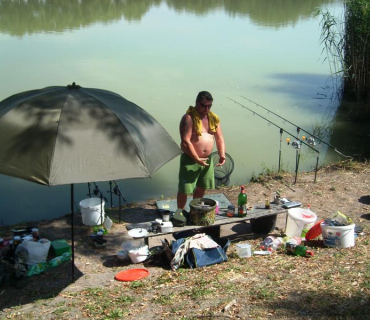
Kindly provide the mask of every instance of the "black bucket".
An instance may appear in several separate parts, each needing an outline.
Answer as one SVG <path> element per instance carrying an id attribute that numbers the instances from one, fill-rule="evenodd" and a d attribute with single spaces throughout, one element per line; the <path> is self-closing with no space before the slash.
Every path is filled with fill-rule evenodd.
<path id="1" fill-rule="evenodd" d="M 208 226 L 213 224 L 215 220 L 215 217 L 216 201 L 211 199 L 205 198 L 197 198 L 199 199 L 194 199 L 189 203 L 190 209 L 190 217 L 192 224 L 199 226 Z"/>

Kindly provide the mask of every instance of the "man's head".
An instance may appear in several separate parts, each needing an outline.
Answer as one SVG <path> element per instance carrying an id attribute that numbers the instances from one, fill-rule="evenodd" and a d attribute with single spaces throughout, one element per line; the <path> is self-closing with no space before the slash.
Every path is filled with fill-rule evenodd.
<path id="1" fill-rule="evenodd" d="M 199 92 L 197 97 L 196 100 L 196 109 L 200 115 L 204 115 L 208 113 L 212 107 L 213 99 L 212 95 L 208 92 L 206 91 L 202 91 L 200 92 Z"/>

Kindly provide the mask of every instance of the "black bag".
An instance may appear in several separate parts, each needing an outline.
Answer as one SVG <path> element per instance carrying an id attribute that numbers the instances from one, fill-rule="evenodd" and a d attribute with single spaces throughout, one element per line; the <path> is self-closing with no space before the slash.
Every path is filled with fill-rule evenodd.
<path id="1" fill-rule="evenodd" d="M 172 223 L 174 227 L 181 227 L 185 226 L 187 222 L 187 218 L 186 218 L 182 209 L 178 209 L 174 214 L 172 218 Z"/>

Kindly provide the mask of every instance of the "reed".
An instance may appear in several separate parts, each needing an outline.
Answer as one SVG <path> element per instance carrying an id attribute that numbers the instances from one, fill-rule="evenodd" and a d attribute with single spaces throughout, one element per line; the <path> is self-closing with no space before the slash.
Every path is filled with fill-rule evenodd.
<path id="1" fill-rule="evenodd" d="M 353 120 L 362 120 L 370 118 L 370 41 L 370 0 L 346 0 L 344 3 L 344 17 L 336 18 L 327 11 L 318 10 L 316 14 L 322 17 L 320 24 L 322 29 L 321 36 L 321 41 L 324 45 L 324 52 L 329 63 L 332 75 L 334 90 L 341 100 L 345 100 L 348 114 Z"/>

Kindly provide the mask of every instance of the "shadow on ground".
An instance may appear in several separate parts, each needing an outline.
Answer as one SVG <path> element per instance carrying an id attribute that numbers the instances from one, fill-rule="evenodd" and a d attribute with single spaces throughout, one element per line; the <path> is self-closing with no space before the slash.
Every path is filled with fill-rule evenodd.
<path id="1" fill-rule="evenodd" d="M 323 292 L 319 294 L 315 291 L 290 290 L 288 299 L 275 299 L 272 301 L 266 301 L 266 306 L 268 305 L 272 310 L 285 309 L 292 318 L 296 319 L 300 318 L 319 319 L 326 319 L 334 317 L 338 319 L 337 317 L 346 319 L 355 317 L 357 319 L 368 319 L 370 310 L 370 298 L 365 294 L 360 294 L 360 293 L 350 296 L 342 294 L 339 292 Z"/>
<path id="2" fill-rule="evenodd" d="M 370 205 L 370 195 L 366 195 L 368 196 L 363 196 L 358 199 L 359 202 L 366 205 Z"/>
<path id="3" fill-rule="evenodd" d="M 72 266 L 70 261 L 61 265 L 56 268 L 50 269 L 40 274 L 18 280 L 10 278 L 0 287 L 0 310 L 16 306 L 29 304 L 41 299 L 49 299 L 55 297 L 72 283 Z M 74 280 L 76 281 L 83 275 L 81 271 L 75 268 Z"/>

